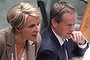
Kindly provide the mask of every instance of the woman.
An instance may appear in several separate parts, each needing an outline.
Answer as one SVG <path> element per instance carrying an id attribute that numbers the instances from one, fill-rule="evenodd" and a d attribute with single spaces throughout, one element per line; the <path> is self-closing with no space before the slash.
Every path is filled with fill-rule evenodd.
<path id="1" fill-rule="evenodd" d="M 32 4 L 25 2 L 21 2 L 21 3 L 14 5 L 9 11 L 7 15 L 7 19 L 8 23 L 12 26 L 4 29 L 1 29 L 0 32 L 0 60 L 35 60 L 36 54 L 37 51 L 40 44 L 40 40 L 41 38 L 39 33 L 40 29 L 40 25 L 39 27 L 40 23 L 41 15 L 39 9 L 32 5 Z"/>

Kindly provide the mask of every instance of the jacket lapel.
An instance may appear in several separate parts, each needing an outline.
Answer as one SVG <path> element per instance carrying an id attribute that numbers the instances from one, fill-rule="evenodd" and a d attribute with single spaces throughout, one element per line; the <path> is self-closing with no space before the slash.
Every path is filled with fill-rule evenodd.
<path id="1" fill-rule="evenodd" d="M 66 60 L 66 58 L 67 57 L 62 57 L 65 55 L 64 52 L 65 54 L 64 49 L 60 44 L 58 40 L 51 29 L 50 25 L 48 28 L 48 32 L 50 36 L 50 38 L 53 42 L 53 44 L 54 42 L 57 49 L 57 52 L 59 56 L 59 59 L 62 60 L 64 59 L 63 58 L 65 59 L 64 60 Z M 62 55 L 61 56 L 61 54 L 62 54 Z"/>
<path id="2" fill-rule="evenodd" d="M 34 42 L 31 46 L 27 40 L 26 50 L 27 56 L 27 60 L 35 60 L 35 44 Z"/>
<path id="3" fill-rule="evenodd" d="M 50 26 L 48 28 L 48 35 L 50 35 L 50 39 L 54 42 L 57 48 L 60 46 L 61 46 L 58 40 L 54 34 Z"/>
<path id="4" fill-rule="evenodd" d="M 38 34 L 38 37 L 36 42 L 33 42 L 33 44 L 29 43 L 29 40 L 26 41 L 26 49 L 28 60 L 35 60 L 37 55 L 37 52 L 40 46 L 41 42 L 41 36 L 42 35 Z"/>
<path id="5" fill-rule="evenodd" d="M 9 60 L 15 60 L 15 37 L 12 29 L 10 29 L 9 33 L 7 33 L 6 37 L 7 35 L 7 55 Z"/>

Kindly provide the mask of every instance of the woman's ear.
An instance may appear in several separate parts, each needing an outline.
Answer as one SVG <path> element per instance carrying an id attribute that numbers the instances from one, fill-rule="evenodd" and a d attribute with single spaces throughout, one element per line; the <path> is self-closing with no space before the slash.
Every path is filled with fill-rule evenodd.
<path id="1" fill-rule="evenodd" d="M 20 29 L 19 28 L 15 28 L 17 32 L 20 32 Z"/>

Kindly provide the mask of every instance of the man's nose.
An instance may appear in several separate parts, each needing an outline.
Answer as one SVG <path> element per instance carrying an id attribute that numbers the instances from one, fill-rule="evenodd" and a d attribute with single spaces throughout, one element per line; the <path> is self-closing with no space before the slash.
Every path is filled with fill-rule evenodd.
<path id="1" fill-rule="evenodd" d="M 74 25 L 70 26 L 70 31 L 74 31 L 74 26 L 72 26 Z"/>

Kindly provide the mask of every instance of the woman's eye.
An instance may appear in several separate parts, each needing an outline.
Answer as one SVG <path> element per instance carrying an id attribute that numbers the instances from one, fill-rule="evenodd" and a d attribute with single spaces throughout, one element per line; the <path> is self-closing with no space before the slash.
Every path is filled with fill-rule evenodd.
<path id="1" fill-rule="evenodd" d="M 37 25 L 39 26 L 41 24 L 38 23 Z"/>
<path id="2" fill-rule="evenodd" d="M 35 26 L 36 25 L 31 25 L 29 26 L 30 28 Z"/>

